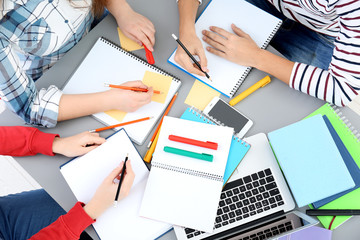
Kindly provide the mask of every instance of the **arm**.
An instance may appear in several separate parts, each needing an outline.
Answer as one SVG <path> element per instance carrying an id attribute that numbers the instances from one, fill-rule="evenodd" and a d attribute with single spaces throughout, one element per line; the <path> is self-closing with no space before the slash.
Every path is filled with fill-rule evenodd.
<path id="1" fill-rule="evenodd" d="M 61 216 L 53 223 L 47 227 L 41 230 L 29 239 L 33 240 L 48 239 L 71 240 L 79 239 L 81 233 L 87 227 L 95 221 L 94 219 L 98 218 L 105 210 L 111 206 L 114 200 L 117 189 L 118 183 L 114 183 L 114 179 L 119 177 L 122 169 L 123 163 L 116 167 L 98 188 L 94 196 L 86 206 L 79 202 L 66 214 Z M 131 166 L 130 161 L 127 161 L 126 170 L 119 197 L 120 200 L 127 196 L 131 188 L 135 176 Z"/>
<path id="2" fill-rule="evenodd" d="M 145 17 L 135 12 L 125 0 L 107 0 L 107 4 L 106 6 L 109 11 L 115 18 L 119 27 L 125 35 L 136 42 L 141 46 L 144 44 L 150 51 L 154 51 L 153 47 L 155 43 L 155 28 L 151 21 Z"/>
<path id="3" fill-rule="evenodd" d="M 193 55 L 197 55 L 199 58 L 201 67 L 203 70 L 208 72 L 207 65 L 207 61 L 204 50 L 202 44 L 200 40 L 197 36 L 195 30 L 195 22 L 197 10 L 198 10 L 199 2 L 198 0 L 178 0 L 179 18 L 179 38 L 189 51 Z M 188 71 L 201 76 L 205 76 L 206 75 L 194 66 L 192 61 L 181 47 L 178 47 L 174 58 L 176 62 L 177 62 L 182 66 Z"/>

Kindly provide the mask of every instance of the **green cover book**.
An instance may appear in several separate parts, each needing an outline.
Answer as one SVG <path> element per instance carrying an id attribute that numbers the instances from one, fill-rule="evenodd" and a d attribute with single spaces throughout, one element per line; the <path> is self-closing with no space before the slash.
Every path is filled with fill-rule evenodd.
<path id="1" fill-rule="evenodd" d="M 360 168 L 360 141 L 350 129 L 340 116 L 340 112 L 336 106 L 332 106 L 327 103 L 312 113 L 308 116 L 306 118 L 313 116 L 317 114 L 326 115 L 334 128 L 354 160 Z M 360 209 L 360 188 L 357 189 L 319 208 L 320 209 Z M 331 229 L 334 229 L 350 218 L 352 216 L 337 216 L 334 221 L 332 225 Z M 328 227 L 333 217 L 331 216 L 319 216 L 318 219 L 322 223 L 324 227 Z"/>

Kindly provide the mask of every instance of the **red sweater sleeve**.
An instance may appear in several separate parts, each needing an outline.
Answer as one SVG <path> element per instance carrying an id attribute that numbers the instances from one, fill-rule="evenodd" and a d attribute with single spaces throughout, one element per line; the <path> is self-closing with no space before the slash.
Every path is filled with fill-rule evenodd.
<path id="1" fill-rule="evenodd" d="M 42 240 L 47 239 L 68 240 L 73 240 L 71 239 L 77 240 L 80 238 L 80 234 L 91 224 L 95 222 L 94 220 L 90 218 L 83 208 L 84 204 L 78 201 L 73 208 L 66 214 L 61 216 L 53 223 L 47 227 L 42 229 L 36 234 L 29 239 L 32 240 Z"/>
<path id="2" fill-rule="evenodd" d="M 0 155 L 20 156 L 24 156 L 35 155 L 39 153 L 52 156 L 55 154 L 52 151 L 52 146 L 54 138 L 60 136 L 56 134 L 44 133 L 37 129 L 32 127 L 10 126 L 2 126 L 0 129 Z"/>

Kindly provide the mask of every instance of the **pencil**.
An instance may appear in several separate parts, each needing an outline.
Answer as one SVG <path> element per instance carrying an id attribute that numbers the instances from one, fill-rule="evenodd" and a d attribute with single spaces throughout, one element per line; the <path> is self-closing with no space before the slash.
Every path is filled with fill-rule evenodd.
<path id="1" fill-rule="evenodd" d="M 151 159 L 155 149 L 159 136 L 160 132 L 160 129 L 159 129 L 153 142 L 151 145 L 151 146 L 148 151 L 147 151 L 145 155 L 144 160 L 146 163 L 150 163 L 151 161 Z"/>
<path id="2" fill-rule="evenodd" d="M 148 89 L 132 87 L 123 86 L 119 85 L 115 85 L 106 83 L 104 85 L 105 87 L 116 88 L 125 90 L 129 90 L 141 92 L 148 92 Z M 163 92 L 157 90 L 153 90 L 154 93 L 157 94 L 163 94 Z"/>
<path id="3" fill-rule="evenodd" d="M 169 104 L 163 116 L 160 121 L 160 122 L 155 131 L 147 147 L 148 148 L 150 147 L 152 143 L 155 138 L 158 131 L 162 123 L 164 116 L 166 116 L 170 110 L 178 94 L 179 93 L 175 93 L 175 94 Z"/>
<path id="4" fill-rule="evenodd" d="M 126 168 L 126 163 L 128 159 L 128 152 L 125 158 L 124 164 L 122 170 L 119 182 L 116 194 L 114 202 L 114 206 L 116 207 L 117 206 L 119 193 L 120 193 L 121 185 L 123 181 Z"/>
<path id="5" fill-rule="evenodd" d="M 98 132 L 114 128 L 127 125 L 143 121 L 148 120 L 154 118 L 152 117 L 147 117 L 139 119 L 138 119 L 122 123 L 118 124 L 105 127 L 100 128 L 93 130 L 88 131 L 92 133 L 94 132 Z"/>
<path id="6" fill-rule="evenodd" d="M 210 77 L 207 72 L 203 71 L 200 64 L 198 62 L 194 57 L 187 49 L 180 40 L 180 39 L 177 38 L 175 34 L 172 34 L 172 36 L 178 43 L 187 54 L 192 60 L 200 70 L 201 71 L 203 72 L 210 81 L 212 81 Z"/>

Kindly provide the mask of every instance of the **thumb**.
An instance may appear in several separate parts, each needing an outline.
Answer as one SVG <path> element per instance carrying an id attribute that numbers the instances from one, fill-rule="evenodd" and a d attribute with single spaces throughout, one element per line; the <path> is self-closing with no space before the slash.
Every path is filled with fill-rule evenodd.
<path id="1" fill-rule="evenodd" d="M 237 35 L 242 37 L 246 35 L 246 33 L 244 32 L 234 24 L 231 24 L 231 27 L 232 29 Z"/>
<path id="2" fill-rule="evenodd" d="M 114 169 L 113 170 L 106 178 L 105 180 L 109 182 L 113 182 L 116 177 L 118 177 L 122 170 L 124 163 L 125 162 L 121 162 L 119 166 Z"/>
<path id="3" fill-rule="evenodd" d="M 207 72 L 208 71 L 207 66 L 207 60 L 204 49 L 202 48 L 200 49 L 198 49 L 197 54 L 198 55 L 200 59 L 200 63 L 202 70 Z"/>

